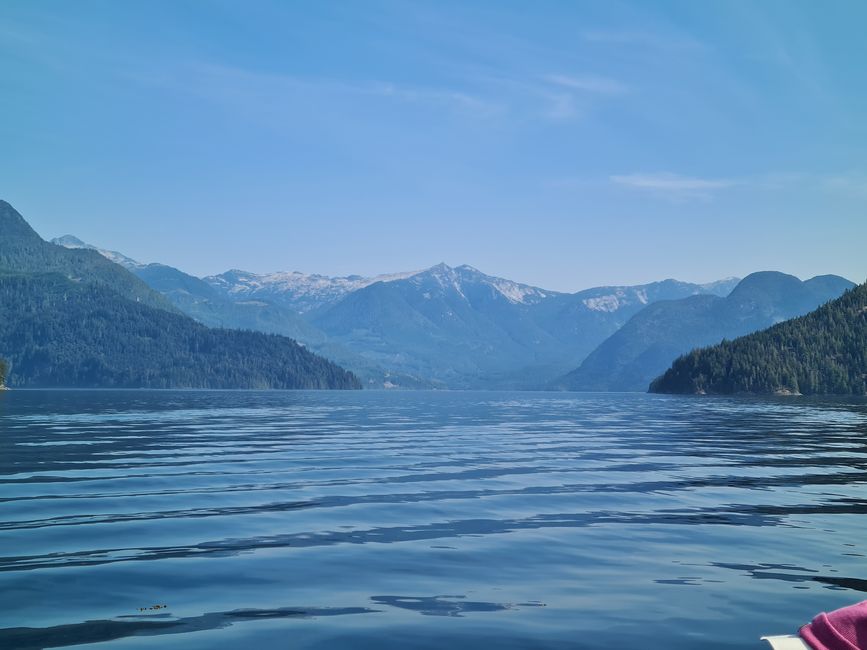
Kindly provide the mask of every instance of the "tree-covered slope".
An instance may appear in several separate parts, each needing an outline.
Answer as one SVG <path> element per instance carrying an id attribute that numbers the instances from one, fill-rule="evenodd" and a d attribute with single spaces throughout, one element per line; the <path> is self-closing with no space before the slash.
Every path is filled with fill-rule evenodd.
<path id="1" fill-rule="evenodd" d="M 171 311 L 176 310 L 163 296 L 149 288 L 145 283 L 120 266 L 107 259 L 95 250 L 68 248 L 44 241 L 8 202 L 0 200 L 0 271 L 19 273 L 58 273 L 74 281 L 99 284 L 109 288 L 121 296 L 151 306 Z"/>
<path id="2" fill-rule="evenodd" d="M 707 296 L 693 296 L 679 300 L 652 303 L 633 316 L 625 325 L 599 345 L 579 367 L 554 384 L 559 388 L 582 391 L 645 391 L 650 382 L 666 370 L 677 357 L 695 348 L 716 344 L 725 339 L 733 339 L 768 327 L 778 322 L 803 315 L 854 286 L 852 282 L 838 276 L 819 276 L 803 282 L 796 277 L 778 272 L 758 272 L 745 277 L 727 297 Z"/>
<path id="3" fill-rule="evenodd" d="M 300 315 L 286 306 L 242 293 L 235 294 L 222 291 L 203 280 L 166 265 L 155 264 L 138 264 L 130 270 L 155 290 L 162 294 L 183 313 L 210 327 L 250 330 L 287 336 L 300 342 L 309 349 L 349 369 L 369 387 L 396 385 L 404 387 L 431 387 L 425 380 L 403 374 L 392 373 L 348 349 L 338 342 L 330 341 L 326 335 Z"/>
<path id="4" fill-rule="evenodd" d="M 857 287 L 807 315 L 781 323 L 765 330 L 711 347 L 695 350 L 677 359 L 669 370 L 651 384 L 650 392 L 667 393 L 698 393 L 719 394 L 752 393 L 758 394 L 793 393 L 828 395 L 867 395 L 867 283 Z"/>
<path id="5" fill-rule="evenodd" d="M 44 241 L 9 204 L 0 200 L 0 356 L 12 362 L 8 380 L 10 386 L 79 387 L 236 388 L 360 388 L 357 377 L 284 337 L 251 332 L 211 329 L 180 313 L 168 300 L 126 269 L 87 247 L 70 249 Z"/>
<path id="6" fill-rule="evenodd" d="M 55 273 L 47 274 L 0 274 L 0 304 L 4 318 L 0 319 L 0 355 L 11 362 L 9 386 L 58 387 L 236 388 L 360 388 L 355 376 L 284 337 L 246 331 L 211 329 L 186 317 L 123 298 L 102 284 L 77 282 Z"/>

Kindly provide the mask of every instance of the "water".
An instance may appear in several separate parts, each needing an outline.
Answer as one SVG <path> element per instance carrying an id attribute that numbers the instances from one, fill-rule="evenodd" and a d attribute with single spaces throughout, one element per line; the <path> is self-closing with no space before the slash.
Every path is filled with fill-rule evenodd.
<path id="1" fill-rule="evenodd" d="M 0 397 L 0 647 L 197 648 L 622 648 L 757 648 L 760 634 L 792 632 L 816 613 L 862 600 L 867 590 L 867 406 L 863 403 L 786 400 L 701 399 L 638 395 L 581 395 L 509 393 L 142 392 L 11 391 Z"/>

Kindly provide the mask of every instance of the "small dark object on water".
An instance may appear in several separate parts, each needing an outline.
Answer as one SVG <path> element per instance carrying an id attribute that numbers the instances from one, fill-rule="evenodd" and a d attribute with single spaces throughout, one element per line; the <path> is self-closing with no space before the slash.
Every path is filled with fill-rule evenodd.
<path id="1" fill-rule="evenodd" d="M 146 611 L 150 611 L 162 609 L 167 608 L 168 606 L 164 604 L 159 604 L 148 607 L 142 607 L 137 610 L 141 612 Z"/>

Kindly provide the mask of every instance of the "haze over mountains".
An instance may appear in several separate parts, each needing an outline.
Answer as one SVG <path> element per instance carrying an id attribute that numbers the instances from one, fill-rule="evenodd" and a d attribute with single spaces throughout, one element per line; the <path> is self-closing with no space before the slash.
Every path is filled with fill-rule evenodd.
<path id="1" fill-rule="evenodd" d="M 796 277 L 776 272 L 760 272 L 749 275 L 726 297 L 704 295 L 673 301 L 660 301 L 639 312 L 588 356 L 580 367 L 556 382 L 557 386 L 572 390 L 597 391 L 645 391 L 652 380 L 664 372 L 675 358 L 693 349 L 717 343 L 763 329 L 782 321 L 805 314 L 854 286 L 852 282 L 838 276 L 819 276 L 803 282 Z"/>
<path id="2" fill-rule="evenodd" d="M 466 265 L 454 268 L 441 264 L 405 279 L 376 283 L 352 293 L 312 318 L 312 322 L 331 338 L 384 366 L 452 388 L 536 388 L 574 364 L 649 302 L 664 298 L 678 298 L 708 290 L 702 286 L 668 280 L 638 287 L 604 287 L 571 294 L 553 292 L 490 276 Z"/>
<path id="3" fill-rule="evenodd" d="M 467 265 L 452 268 L 442 263 L 426 270 L 373 277 L 352 276 L 340 278 L 292 273 L 257 274 L 235 270 L 201 279 L 162 264 L 142 264 L 114 251 L 102 252 L 121 263 L 183 311 L 207 325 L 260 330 L 287 335 L 358 373 L 371 386 L 475 388 L 538 388 L 577 366 L 594 348 L 648 304 L 696 295 L 726 295 L 737 282 L 736 277 L 704 285 L 669 280 L 632 287 L 599 287 L 572 294 L 550 291 L 485 274 Z M 96 248 L 67 235 L 54 241 L 61 245 Z"/>
<path id="4" fill-rule="evenodd" d="M 368 387 L 499 389 L 540 389 L 642 391 L 680 355 L 692 349 L 760 330 L 780 321 L 805 314 L 855 285 L 840 276 L 821 276 L 805 281 L 782 273 L 765 272 L 703 284 L 667 280 L 636 286 L 597 287 L 574 293 L 555 292 L 492 276 L 467 265 L 452 267 L 442 263 L 425 270 L 370 277 L 332 277 L 291 272 L 260 274 L 236 270 L 200 279 L 164 264 L 142 264 L 116 251 L 99 249 L 69 235 L 54 240 L 57 244 L 78 249 L 92 249 L 126 267 L 179 310 L 208 326 L 254 330 L 290 336 L 314 351 L 354 371 Z"/>

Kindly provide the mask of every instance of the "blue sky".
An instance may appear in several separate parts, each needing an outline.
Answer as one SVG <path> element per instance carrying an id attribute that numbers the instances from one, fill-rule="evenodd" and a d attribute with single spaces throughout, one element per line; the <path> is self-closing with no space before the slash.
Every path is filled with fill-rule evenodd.
<path id="1" fill-rule="evenodd" d="M 466 262 L 487 272 L 552 289 L 569 290 L 674 277 L 698 282 L 770 268 L 805 276 L 835 272 L 862 282 L 867 274 L 867 38 L 867 4 L 860 2 L 743 1 L 709 2 L 242 2 L 51 2 L 5 0 L 0 6 L 0 132 L 0 196 L 13 203 L 45 238 L 69 233 L 144 261 L 161 261 L 200 275 L 231 269 L 370 274 Z"/>

